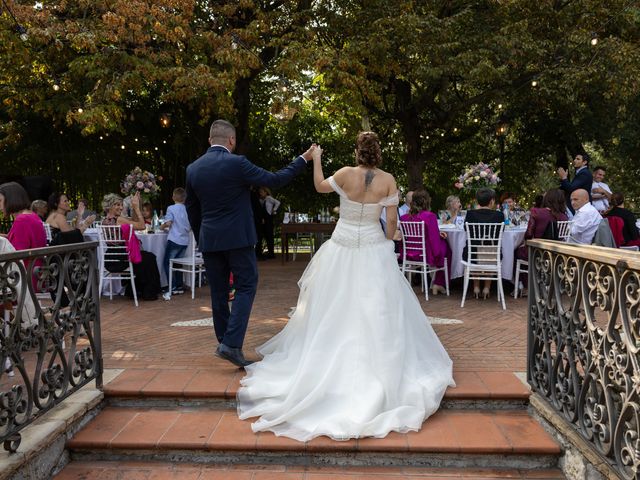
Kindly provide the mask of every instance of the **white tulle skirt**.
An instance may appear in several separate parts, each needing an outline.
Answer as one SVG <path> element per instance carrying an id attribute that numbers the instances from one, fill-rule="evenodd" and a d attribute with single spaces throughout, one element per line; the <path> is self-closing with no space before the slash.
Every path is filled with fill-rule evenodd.
<path id="1" fill-rule="evenodd" d="M 447 386 L 455 386 L 452 375 L 452 362 L 426 318 L 412 289 L 398 268 L 392 242 L 386 241 L 357 248 L 348 248 L 329 239 L 312 259 L 299 281 L 300 293 L 295 311 L 282 331 L 257 349 L 264 359 L 247 367 L 238 395 L 238 413 L 241 419 L 260 417 L 252 426 L 253 431 L 271 431 L 304 442 L 322 434 L 338 440 L 363 437 L 384 437 L 391 431 L 403 432 L 419 430 L 424 420 L 437 410 Z"/>

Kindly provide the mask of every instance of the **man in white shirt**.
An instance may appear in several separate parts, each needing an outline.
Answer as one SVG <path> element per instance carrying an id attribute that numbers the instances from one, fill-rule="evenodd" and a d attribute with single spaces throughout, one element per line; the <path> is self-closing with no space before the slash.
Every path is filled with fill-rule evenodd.
<path id="1" fill-rule="evenodd" d="M 599 212 L 593 206 L 589 201 L 589 193 L 583 189 L 577 189 L 571 193 L 571 204 L 575 212 L 573 217 L 570 236 L 568 240 L 570 243 L 591 244 L 597 229 L 600 223 L 603 219 Z"/>
<path id="2" fill-rule="evenodd" d="M 593 180 L 591 192 L 592 201 L 592 205 L 601 213 L 605 211 L 609 208 L 609 200 L 612 194 L 611 190 L 607 184 L 603 182 L 605 174 L 605 168 L 601 166 L 597 166 L 593 171 Z"/>

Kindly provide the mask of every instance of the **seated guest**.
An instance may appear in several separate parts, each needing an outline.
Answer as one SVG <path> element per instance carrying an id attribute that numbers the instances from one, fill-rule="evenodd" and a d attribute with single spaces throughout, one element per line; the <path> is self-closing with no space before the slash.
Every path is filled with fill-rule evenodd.
<path id="1" fill-rule="evenodd" d="M 457 216 L 460 215 L 462 205 L 459 197 L 454 195 L 451 195 L 446 198 L 445 204 L 446 212 L 446 217 L 443 221 L 443 224 L 448 224 L 455 223 Z"/>
<path id="2" fill-rule="evenodd" d="M 142 259 L 140 263 L 134 263 L 133 266 L 135 276 L 136 290 L 139 291 L 143 300 L 157 300 L 159 294 L 161 289 L 160 281 L 160 277 L 155 254 L 141 250 Z M 116 194 L 106 194 L 103 200 L 102 205 L 106 215 L 102 222 L 103 225 L 122 225 L 127 224 L 136 230 L 145 230 L 146 228 L 139 205 L 139 192 L 132 197 L 132 207 L 138 220 L 135 221 L 128 217 L 122 215 L 123 207 L 123 198 Z M 123 261 L 118 264 L 114 262 L 109 262 L 105 264 L 105 268 L 111 272 L 118 272 L 128 268 L 128 262 Z M 109 252 L 107 251 L 104 256 L 107 257 Z"/>
<path id="3" fill-rule="evenodd" d="M 34 200 L 31 204 L 31 210 L 39 216 L 42 221 L 46 220 L 48 213 L 48 209 L 47 202 L 37 199 L 39 200 Z"/>
<path id="4" fill-rule="evenodd" d="M 550 189 L 543 197 L 540 208 L 533 207 L 530 212 L 530 216 L 527 227 L 523 243 L 517 248 L 515 253 L 516 259 L 528 260 L 528 250 L 525 242 L 530 239 L 539 238 L 544 238 L 552 240 L 557 240 L 557 228 L 551 231 L 556 233 L 551 235 L 555 238 L 548 238 L 549 234 L 549 227 L 552 222 L 563 221 L 569 220 L 566 213 L 566 204 L 564 192 L 559 189 Z M 516 279 L 522 281 L 525 287 L 527 284 L 528 277 L 524 276 L 520 279 Z"/>
<path id="5" fill-rule="evenodd" d="M 145 202 L 142 206 L 142 214 L 144 221 L 145 225 L 150 225 L 152 224 L 153 216 L 153 205 L 149 202 Z"/>
<path id="6" fill-rule="evenodd" d="M 503 223 L 504 218 L 503 214 L 495 209 L 495 205 L 496 195 L 494 190 L 489 188 L 481 188 L 476 193 L 476 201 L 478 206 L 476 209 L 467 211 L 465 219 L 465 223 Z M 482 294 L 485 299 L 489 298 L 491 280 L 485 280 Z M 474 294 L 475 298 L 479 298 L 480 294 L 480 281 L 473 279 L 474 289 Z M 468 260 L 469 256 L 467 246 L 464 247 L 463 254 L 463 258 Z"/>
<path id="7" fill-rule="evenodd" d="M 593 207 L 589 200 L 589 191 L 582 189 L 577 189 L 572 192 L 570 197 L 571 205 L 575 212 L 573 217 L 570 236 L 568 240 L 570 243 L 591 244 L 599 225 L 603 219 L 599 212 Z"/>
<path id="8" fill-rule="evenodd" d="M 542 208 L 542 204 L 544 196 L 540 194 L 537 194 L 534 199 L 533 208 Z"/>
<path id="9" fill-rule="evenodd" d="M 607 217 L 620 217 L 624 222 L 622 230 L 622 234 L 624 241 L 623 246 L 640 246 L 640 234 L 636 225 L 636 217 L 632 212 L 624 207 L 624 194 L 617 192 L 611 194 L 610 203 L 611 207 L 606 214 Z"/>
<path id="10" fill-rule="evenodd" d="M 75 238 L 82 242 L 82 234 L 89 225 L 95 220 L 95 216 L 90 216 L 85 219 L 78 222 L 76 228 L 71 227 L 67 221 L 67 215 L 70 211 L 70 207 L 68 197 L 62 193 L 55 192 L 48 198 L 48 205 L 50 212 L 46 222 L 51 228 L 52 244 L 61 244 L 76 243 L 70 240 Z M 62 236 L 67 240 L 58 239 L 60 233 L 73 232 L 71 231 L 78 230 L 80 234 L 66 235 Z"/>
<path id="11" fill-rule="evenodd" d="M 84 220 L 90 216 L 97 216 L 95 212 L 90 210 L 88 200 L 85 198 L 80 198 L 77 203 L 77 208 L 67 213 L 67 221 L 73 224 L 75 221 L 77 226 L 78 220 Z"/>
<path id="12" fill-rule="evenodd" d="M 408 214 L 410 211 L 412 201 L 412 197 L 414 193 L 414 191 L 408 191 L 406 195 L 405 196 L 405 200 L 404 204 L 399 207 L 398 210 L 399 217 L 403 215 Z M 383 209 L 383 213 L 387 214 L 386 213 L 386 209 Z M 400 193 L 399 191 L 399 195 L 400 197 Z"/>
<path id="13" fill-rule="evenodd" d="M 30 209 L 31 203 L 25 189 L 19 184 L 15 182 L 9 182 L 0 185 L 0 210 L 4 217 L 13 217 L 13 222 L 7 238 L 15 250 L 27 250 L 46 247 L 47 241 L 45 229 L 39 216 Z M 34 288 L 37 292 L 37 282 L 35 274 L 32 280 Z M 35 268 L 42 265 L 42 260 L 37 260 L 34 264 Z"/>
<path id="14" fill-rule="evenodd" d="M 524 241 L 535 238 L 545 238 L 545 232 L 551 222 L 564 221 L 568 220 L 564 192 L 559 189 L 551 189 L 544 195 L 541 208 L 537 208 L 533 207 L 530 212 L 530 217 L 527 226 Z M 526 247 L 523 242 L 519 249 L 523 252 L 524 256 L 518 256 L 518 258 L 527 259 L 527 252 Z M 557 233 L 554 238 L 546 238 L 548 239 L 557 240 Z"/>
<path id="15" fill-rule="evenodd" d="M 423 222 L 425 231 L 425 244 L 427 257 L 426 260 L 429 265 L 439 267 L 444 266 L 444 259 L 448 257 L 448 268 L 451 269 L 451 251 L 446 239 L 446 233 L 439 231 L 437 217 L 433 212 L 429 211 L 431 200 L 430 196 L 426 190 L 422 189 L 418 189 L 413 194 L 411 205 L 410 213 L 401 216 L 400 221 Z M 443 271 L 437 271 L 432 286 L 432 291 L 433 295 L 445 292 L 445 280 Z M 406 253 L 408 259 L 419 259 L 420 252 L 409 249 Z"/>
<path id="16" fill-rule="evenodd" d="M 499 201 L 499 205 L 502 209 L 506 203 L 510 211 L 513 211 L 516 207 L 516 197 L 514 193 L 512 192 L 503 192 L 500 197 Z"/>
<path id="17" fill-rule="evenodd" d="M 5 217 L 13 216 L 13 223 L 7 237 L 9 241 L 16 250 L 25 250 L 45 247 L 47 242 L 45 230 L 40 217 L 30 209 L 31 205 L 27 192 L 22 186 L 15 182 L 9 182 L 0 185 L 0 209 Z"/>

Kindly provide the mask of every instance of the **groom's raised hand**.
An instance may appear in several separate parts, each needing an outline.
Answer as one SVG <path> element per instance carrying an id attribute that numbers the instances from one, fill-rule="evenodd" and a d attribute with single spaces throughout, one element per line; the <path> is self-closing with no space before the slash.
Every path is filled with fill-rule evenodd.
<path id="1" fill-rule="evenodd" d="M 308 150 L 301 155 L 307 163 L 308 162 L 313 159 L 313 151 L 315 150 L 316 146 L 315 142 L 314 144 L 312 144 Z"/>

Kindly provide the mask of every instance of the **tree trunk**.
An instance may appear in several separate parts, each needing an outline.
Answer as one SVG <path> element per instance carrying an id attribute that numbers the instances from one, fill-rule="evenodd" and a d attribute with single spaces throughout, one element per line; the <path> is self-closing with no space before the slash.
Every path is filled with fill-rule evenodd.
<path id="1" fill-rule="evenodd" d="M 236 148 L 235 152 L 244 156 L 249 150 L 250 143 L 249 128 L 250 104 L 250 85 L 251 79 L 247 78 L 241 78 L 236 81 L 233 97 L 234 105 L 237 117 L 236 122 Z"/>
<path id="2" fill-rule="evenodd" d="M 405 159 L 409 190 L 414 190 L 423 187 L 424 157 L 421 154 L 421 143 L 419 127 L 415 108 L 411 107 L 411 87 L 407 82 L 401 81 L 396 81 L 395 88 L 397 97 L 398 117 L 406 146 L 406 155 Z"/>

